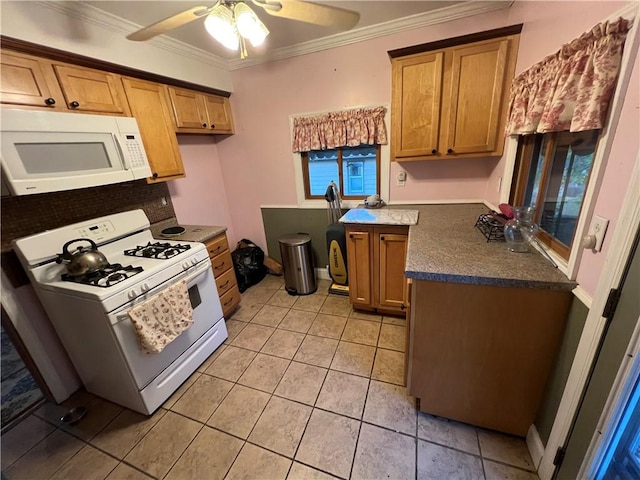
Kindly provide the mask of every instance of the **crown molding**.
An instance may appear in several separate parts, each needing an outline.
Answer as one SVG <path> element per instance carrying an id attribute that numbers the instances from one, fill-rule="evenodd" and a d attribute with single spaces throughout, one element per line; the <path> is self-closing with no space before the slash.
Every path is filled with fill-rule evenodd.
<path id="1" fill-rule="evenodd" d="M 119 34 L 125 36 L 142 28 L 141 26 L 93 6 L 84 2 L 35 1 L 40 6 L 59 13 Z M 166 36 L 159 36 L 145 42 L 158 48 L 223 70 L 228 71 L 228 61 L 216 55 L 188 44 Z"/>
<path id="2" fill-rule="evenodd" d="M 490 0 L 488 1 L 470 1 L 445 7 L 439 9 L 341 33 L 319 39 L 281 48 L 261 56 L 250 57 L 243 60 L 239 59 L 228 60 L 206 51 L 167 36 L 159 36 L 145 42 L 158 48 L 226 71 L 232 71 L 256 65 L 313 53 L 328 49 L 352 44 L 408 30 L 441 23 L 511 7 L 514 1 Z M 125 36 L 141 28 L 141 26 L 84 2 L 36 1 L 39 6 Z"/>
<path id="3" fill-rule="evenodd" d="M 228 69 L 232 71 L 256 65 L 317 52 L 328 49 L 352 44 L 408 30 L 450 21 L 470 16 L 477 15 L 497 10 L 508 8 L 512 5 L 514 1 L 493 0 L 478 2 L 466 2 L 445 7 L 435 10 L 345 32 L 340 33 L 327 37 L 277 49 L 271 53 L 258 57 L 250 57 L 243 60 L 239 59 L 228 60 Z"/>

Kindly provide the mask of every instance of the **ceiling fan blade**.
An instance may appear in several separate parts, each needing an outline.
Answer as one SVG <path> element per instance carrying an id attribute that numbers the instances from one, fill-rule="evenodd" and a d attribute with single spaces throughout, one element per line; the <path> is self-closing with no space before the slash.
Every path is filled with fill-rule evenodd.
<path id="1" fill-rule="evenodd" d="M 144 41 L 190 22 L 208 14 L 213 7 L 201 6 L 195 6 L 195 7 L 164 19 L 131 34 L 126 37 L 127 39 L 135 41 Z"/>
<path id="2" fill-rule="evenodd" d="M 337 7 L 303 1 L 293 0 L 253 0 L 254 3 L 264 8 L 265 12 L 271 15 L 329 27 L 337 27 L 344 30 L 348 30 L 354 27 L 358 22 L 360 15 L 358 12 Z"/>

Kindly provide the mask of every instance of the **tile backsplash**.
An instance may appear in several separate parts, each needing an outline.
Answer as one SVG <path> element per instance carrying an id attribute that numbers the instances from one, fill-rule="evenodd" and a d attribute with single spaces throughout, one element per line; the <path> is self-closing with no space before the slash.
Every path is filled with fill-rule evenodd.
<path id="1" fill-rule="evenodd" d="M 6 272 L 14 262 L 6 257 L 15 255 L 11 250 L 11 240 L 74 223 L 116 213 L 137 209 L 143 209 L 152 224 L 175 216 L 167 183 L 147 184 L 145 180 L 131 182 L 52 193 L 1 198 L 1 224 L 0 231 L 1 237 L 2 267 Z M 163 206 L 163 199 L 167 201 Z"/>

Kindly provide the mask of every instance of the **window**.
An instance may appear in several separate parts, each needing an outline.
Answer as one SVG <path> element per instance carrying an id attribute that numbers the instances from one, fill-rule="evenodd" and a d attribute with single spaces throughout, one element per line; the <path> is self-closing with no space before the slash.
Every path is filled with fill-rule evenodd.
<path id="1" fill-rule="evenodd" d="M 380 145 L 361 145 L 357 147 L 340 147 L 332 149 L 305 152 L 301 154 L 302 159 L 305 193 L 305 199 L 323 199 L 329 183 L 333 181 L 339 186 L 340 194 L 345 199 L 359 199 L 379 193 L 380 161 Z"/>
<path id="2" fill-rule="evenodd" d="M 512 190 L 510 203 L 514 205 L 532 206 L 536 208 L 535 219 L 540 227 L 539 239 L 563 258 L 568 259 L 574 237 L 581 208 L 592 167 L 594 155 L 600 131 L 596 130 L 572 133 L 566 131 L 525 136 L 520 137 L 514 179 L 515 186 Z"/>

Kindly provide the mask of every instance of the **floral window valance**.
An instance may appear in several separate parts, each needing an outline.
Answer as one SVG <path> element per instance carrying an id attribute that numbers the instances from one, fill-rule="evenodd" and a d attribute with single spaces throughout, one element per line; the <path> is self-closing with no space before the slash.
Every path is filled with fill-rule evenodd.
<path id="1" fill-rule="evenodd" d="M 364 108 L 332 112 L 316 116 L 298 117 L 294 119 L 292 152 L 307 152 L 313 150 L 321 150 L 347 146 L 354 147 L 363 144 L 386 144 L 388 140 L 384 119 L 386 112 L 386 107 Z"/>
<path id="2" fill-rule="evenodd" d="M 590 31 L 562 47 L 557 53 L 551 55 L 522 73 L 514 79 L 511 89 L 507 123 L 505 130 L 505 135 L 541 133 L 567 130 L 574 132 L 603 128 L 604 124 L 619 73 L 625 39 L 631 25 L 628 20 L 621 18 L 612 22 L 604 22 L 597 25 Z"/>

